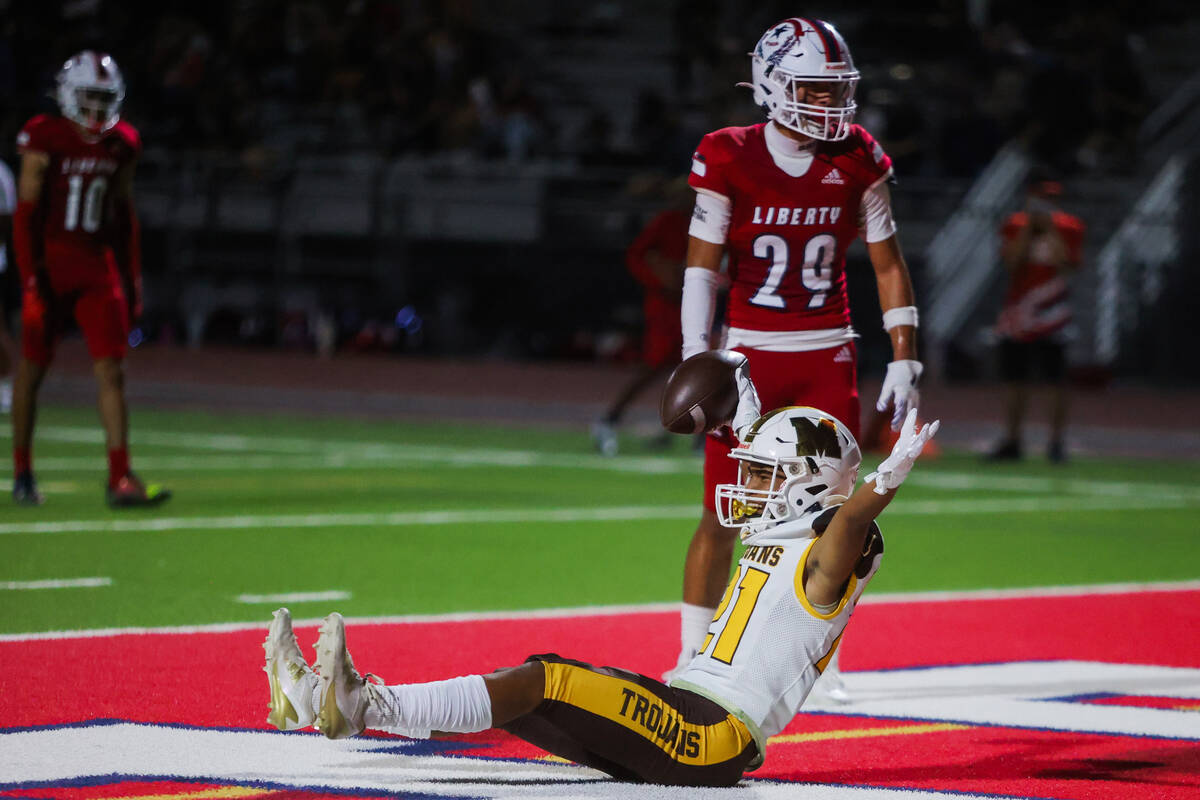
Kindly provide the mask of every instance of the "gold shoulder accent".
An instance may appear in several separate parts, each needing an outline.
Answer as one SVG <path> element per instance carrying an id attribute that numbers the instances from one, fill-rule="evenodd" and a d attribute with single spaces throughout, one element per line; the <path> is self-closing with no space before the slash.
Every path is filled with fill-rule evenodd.
<path id="1" fill-rule="evenodd" d="M 851 574 L 841 598 L 834 610 L 828 613 L 823 613 L 813 607 L 804 590 L 804 575 L 808 558 L 814 543 L 818 541 L 819 537 L 813 539 L 806 547 L 805 551 L 799 560 L 794 577 L 794 593 L 803 608 L 815 618 L 827 621 L 833 619 L 841 613 L 854 593 L 858 580 L 855 575 Z"/>

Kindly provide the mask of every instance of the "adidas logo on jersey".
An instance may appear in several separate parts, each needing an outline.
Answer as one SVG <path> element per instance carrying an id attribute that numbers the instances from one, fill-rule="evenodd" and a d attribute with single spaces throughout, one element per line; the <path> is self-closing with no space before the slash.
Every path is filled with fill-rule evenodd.
<path id="1" fill-rule="evenodd" d="M 834 168 L 822 179 L 821 184 L 830 184 L 843 185 L 845 181 L 838 170 Z"/>
<path id="2" fill-rule="evenodd" d="M 836 363 L 844 363 L 853 361 L 853 357 L 848 346 L 843 345 L 832 360 Z"/>

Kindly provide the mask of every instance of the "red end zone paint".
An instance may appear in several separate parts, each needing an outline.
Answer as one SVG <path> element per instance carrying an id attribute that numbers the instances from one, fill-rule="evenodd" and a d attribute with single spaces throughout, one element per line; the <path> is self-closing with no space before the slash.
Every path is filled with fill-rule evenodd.
<path id="1" fill-rule="evenodd" d="M 837 732 L 851 735 L 795 742 L 773 741 L 758 778 L 863 786 L 905 787 L 1045 798 L 1200 798 L 1200 748 L 1192 741 L 969 725 L 949 729 L 915 730 L 921 721 L 803 713 L 783 734 Z M 105 718 L 232 728 L 264 728 L 268 693 L 262 669 L 262 630 L 223 633 L 123 635 L 80 639 L 0 642 L 0 713 L 5 728 L 50 725 Z M 842 666 L 850 670 L 1055 659 L 1200 668 L 1200 591 L 1047 598 L 868 604 L 858 610 L 846 640 Z M 381 673 L 389 682 L 431 680 L 518 663 L 530 652 L 554 651 L 599 664 L 613 664 L 655 675 L 674 660 L 679 621 L 673 612 L 635 615 L 442 623 L 349 624 L 348 640 L 360 668 Z M 520 759 L 542 758 L 543 751 L 495 731 L 464 738 L 464 755 Z M 308 625 L 296 631 L 307 654 L 316 638 L 316 628 Z M 37 796 L 73 800 L 62 788 L 41 788 Z M 1172 698 L 1144 698 L 1136 704 L 1155 706 Z"/>
<path id="2" fill-rule="evenodd" d="M 0 642 L 0 717 L 6 727 L 36 726 L 102 718 L 229 727 L 264 726 L 267 696 L 261 644 L 268 624 L 265 618 L 261 632 L 123 635 L 91 638 Z M 935 665 L 1062 659 L 1200 668 L 1200 591 L 1046 598 L 867 604 L 857 610 L 845 640 L 841 665 L 849 671 Z M 434 680 L 516 664 L 533 652 L 554 652 L 598 664 L 611 664 L 657 676 L 675 660 L 679 620 L 674 612 L 635 615 L 388 625 L 348 624 L 348 642 L 359 668 L 380 674 L 390 683 Z M 303 651 L 311 656 L 316 628 L 296 628 Z"/>
<path id="3" fill-rule="evenodd" d="M 327 790 L 311 791 L 201 782 L 115 780 L 105 783 L 102 777 L 78 786 L 41 787 L 0 792 L 0 798 L 28 798 L 32 800 L 102 800 L 108 798 L 119 800 L 137 800 L 141 798 L 155 798 L 191 796 L 195 800 L 318 800 L 331 797 L 345 797 Z M 375 797 L 384 798 L 392 796 L 381 792 L 354 792 L 354 797 L 360 800 Z"/>
<path id="4" fill-rule="evenodd" d="M 849 670 L 868 670 L 927 665 L 1061 659 L 1187 667 L 1200 665 L 1200 591 L 1131 593 L 1052 597 L 904 603 L 864 604 L 856 610 L 843 645 L 842 667 Z"/>

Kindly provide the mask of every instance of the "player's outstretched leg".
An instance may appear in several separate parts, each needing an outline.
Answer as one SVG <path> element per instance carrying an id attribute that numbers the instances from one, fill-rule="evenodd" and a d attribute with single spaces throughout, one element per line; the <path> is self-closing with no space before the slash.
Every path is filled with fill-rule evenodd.
<path id="1" fill-rule="evenodd" d="M 312 725 L 316 717 L 314 697 L 320 679 L 304 659 L 293 631 L 290 613 L 287 608 L 280 608 L 275 612 L 264 645 L 266 663 L 264 669 L 268 677 L 270 692 L 270 710 L 267 721 L 280 730 L 295 730 Z"/>
<path id="2" fill-rule="evenodd" d="M 543 699 L 544 679 L 541 665 L 528 663 L 485 676 L 471 675 L 425 683 L 386 686 L 368 681 L 376 675 L 359 675 L 346 647 L 344 621 L 340 614 L 334 613 L 325 618 L 317 644 L 317 669 L 320 675 L 319 702 L 316 725 L 326 736 L 333 739 L 350 737 L 367 728 L 384 730 L 414 738 L 429 738 L 433 732 L 454 733 L 478 732 L 497 724 L 503 724 L 534 709 Z"/>

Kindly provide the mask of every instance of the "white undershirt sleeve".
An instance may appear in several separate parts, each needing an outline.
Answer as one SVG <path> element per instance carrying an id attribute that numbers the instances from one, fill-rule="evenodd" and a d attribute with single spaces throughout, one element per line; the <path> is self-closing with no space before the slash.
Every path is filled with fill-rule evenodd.
<path id="1" fill-rule="evenodd" d="M 696 194 L 696 199 L 689 230 L 689 235 L 714 244 L 723 244 L 727 241 L 731 215 L 731 203 L 727 198 L 710 191 L 699 189 Z"/>
<path id="2" fill-rule="evenodd" d="M 700 352 L 710 349 L 710 337 L 718 290 L 722 280 L 721 276 L 712 270 L 697 266 L 685 268 L 681 302 L 682 358 L 686 359 Z"/>
<path id="3" fill-rule="evenodd" d="M 883 241 L 895 234 L 897 227 L 893 218 L 890 200 L 890 191 L 885 177 L 866 190 L 863 195 L 859 213 L 859 226 L 866 242 L 872 243 Z"/>

